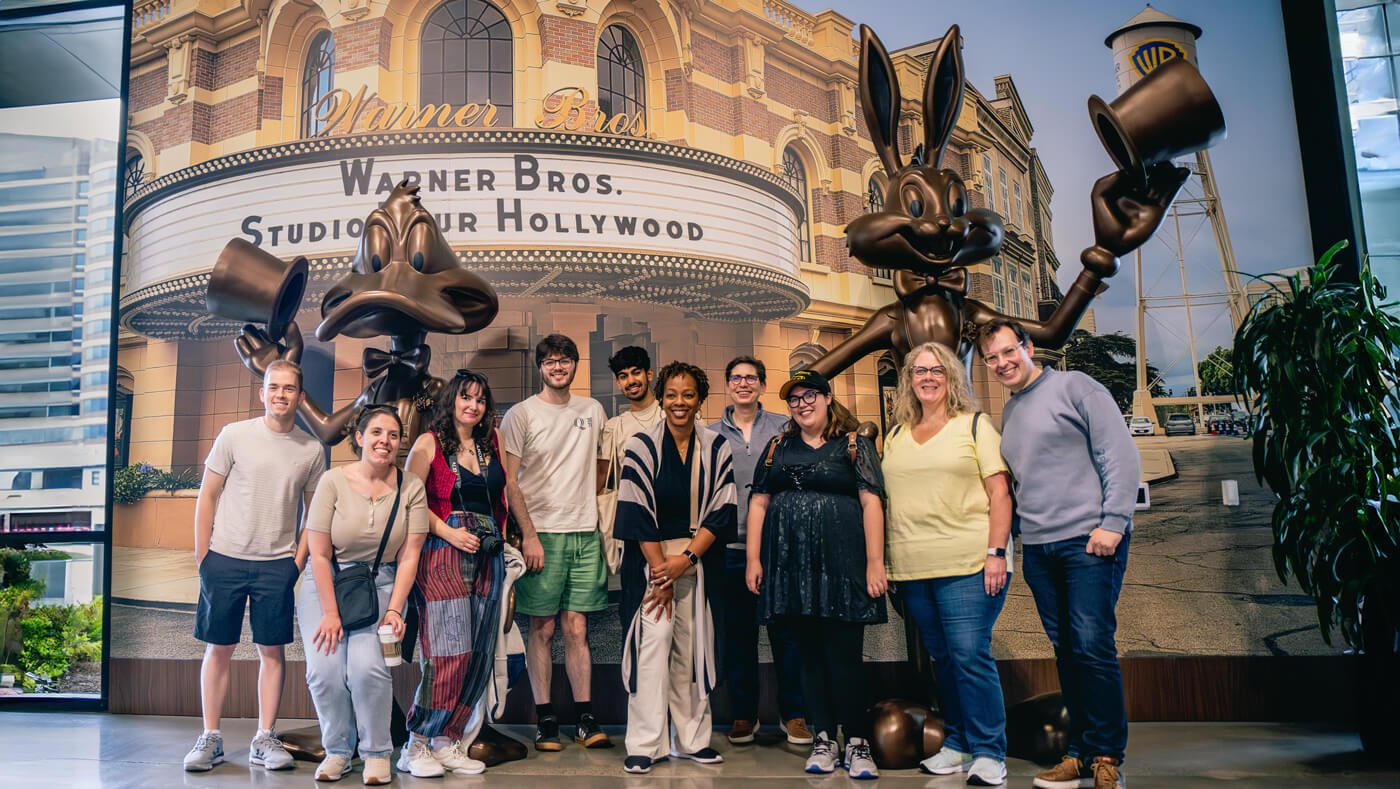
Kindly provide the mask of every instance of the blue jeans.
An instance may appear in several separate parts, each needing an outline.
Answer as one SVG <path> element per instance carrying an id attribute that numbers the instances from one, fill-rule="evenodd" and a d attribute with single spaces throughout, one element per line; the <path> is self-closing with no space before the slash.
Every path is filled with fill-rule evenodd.
<path id="1" fill-rule="evenodd" d="M 329 656 L 316 649 L 314 640 L 323 612 L 314 577 L 308 568 L 296 595 L 297 615 L 305 652 L 307 681 L 320 725 L 323 745 L 327 754 L 352 758 L 358 746 L 361 758 L 391 757 L 393 749 L 390 727 L 393 698 L 390 672 L 385 663 L 377 634 L 378 622 L 348 633 Z M 387 609 L 395 578 L 396 564 L 382 562 L 375 579 L 381 617 Z"/>
<path id="2" fill-rule="evenodd" d="M 732 717 L 736 720 L 756 720 L 758 712 L 758 651 L 757 596 L 748 590 L 745 581 L 746 553 L 742 549 L 726 548 L 723 590 L 726 619 L 722 636 L 725 652 L 726 674 Z M 782 721 L 805 716 L 805 705 L 801 685 L 801 654 L 796 640 L 783 623 L 775 621 L 767 626 L 778 683 L 777 696 L 779 713 Z"/>
<path id="3" fill-rule="evenodd" d="M 1054 647 L 1063 699 L 1070 717 L 1068 754 L 1086 761 L 1102 755 L 1122 761 L 1126 748 L 1128 731 L 1122 677 L 1115 644 L 1116 620 L 1115 610 L 1127 563 L 1130 534 L 1123 537 L 1112 557 L 1100 557 L 1085 553 L 1088 535 L 1046 544 L 1023 544 L 1023 575 L 1033 594 L 1044 629 Z"/>
<path id="4" fill-rule="evenodd" d="M 968 575 L 897 582 L 898 592 L 910 617 L 918 627 L 925 647 L 932 657 L 944 708 L 946 747 L 976 756 L 1004 760 L 1006 749 L 1006 716 L 1003 695 L 996 663 L 990 652 L 993 628 L 1005 602 L 1006 588 L 993 597 L 986 594 L 982 570 Z"/>

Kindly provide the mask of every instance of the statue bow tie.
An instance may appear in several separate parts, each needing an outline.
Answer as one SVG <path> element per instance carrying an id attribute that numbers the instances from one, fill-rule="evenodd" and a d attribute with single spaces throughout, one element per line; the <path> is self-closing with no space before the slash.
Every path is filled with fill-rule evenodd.
<path id="1" fill-rule="evenodd" d="M 372 378 L 379 376 L 392 366 L 398 364 L 407 366 L 420 374 L 426 371 L 429 357 L 429 350 L 426 345 L 422 344 L 405 351 L 385 351 L 374 348 L 364 348 L 362 366 L 367 377 Z"/>
<path id="2" fill-rule="evenodd" d="M 961 295 L 967 295 L 967 269 L 963 267 L 955 267 L 933 276 L 927 278 L 946 290 L 955 292 Z"/>

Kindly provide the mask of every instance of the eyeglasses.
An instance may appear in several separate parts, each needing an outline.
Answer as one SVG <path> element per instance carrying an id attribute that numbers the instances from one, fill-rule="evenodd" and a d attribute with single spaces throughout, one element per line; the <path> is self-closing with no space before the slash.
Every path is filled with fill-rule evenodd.
<path id="1" fill-rule="evenodd" d="M 787 405 L 791 408 L 795 408 L 800 404 L 804 403 L 809 405 L 815 403 L 820 393 L 814 389 L 809 389 L 800 395 L 792 395 L 786 398 Z"/>
<path id="2" fill-rule="evenodd" d="M 758 384 L 760 379 L 757 375 L 731 375 L 728 379 L 729 383 L 734 385 L 745 384 L 754 385 Z"/>
<path id="3" fill-rule="evenodd" d="M 1023 347 L 1025 343 L 1019 342 L 1014 345 L 992 353 L 986 353 L 982 356 L 987 365 L 994 365 L 1003 360 L 1009 360 L 1019 354 L 1019 348 Z"/>
<path id="4" fill-rule="evenodd" d="M 911 374 L 913 378 L 934 377 L 944 378 L 947 374 L 947 369 L 943 366 L 927 367 L 919 366 L 911 368 Z"/>
<path id="5" fill-rule="evenodd" d="M 568 358 L 546 358 L 541 365 L 544 368 L 550 368 L 565 369 L 571 367 L 575 364 L 575 360 Z"/>

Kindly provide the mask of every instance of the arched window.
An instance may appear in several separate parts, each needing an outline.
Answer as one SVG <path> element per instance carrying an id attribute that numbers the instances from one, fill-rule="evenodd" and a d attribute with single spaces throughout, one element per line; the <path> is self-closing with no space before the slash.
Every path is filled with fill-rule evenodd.
<path id="1" fill-rule="evenodd" d="M 885 194 L 887 186 L 886 178 L 878 172 L 872 174 L 867 183 L 867 191 L 866 202 L 868 209 L 871 213 L 882 211 L 885 203 Z M 871 273 L 874 278 L 888 280 L 892 278 L 892 270 L 885 268 L 872 268 Z"/>
<path id="2" fill-rule="evenodd" d="M 644 66 L 639 47 L 633 35 L 625 28 L 619 25 L 609 25 L 599 38 L 597 49 L 598 99 L 599 111 L 609 115 L 623 114 L 631 118 L 645 109 L 644 90 Z"/>
<path id="3" fill-rule="evenodd" d="M 867 187 L 866 204 L 870 212 L 878 212 L 884 210 L 886 183 L 879 173 L 871 174 Z"/>
<path id="4" fill-rule="evenodd" d="M 324 123 L 319 120 L 316 110 L 317 106 L 334 87 L 334 71 L 335 57 L 334 38 L 329 30 L 322 30 L 312 39 L 304 66 L 301 83 L 301 132 L 303 137 L 313 137 L 324 129 Z"/>
<path id="5" fill-rule="evenodd" d="M 141 185 L 145 177 L 145 166 L 142 154 L 136 148 L 128 148 L 126 153 L 124 181 L 126 197 L 130 197 L 134 190 Z"/>
<path id="6" fill-rule="evenodd" d="M 489 101 L 497 107 L 497 125 L 513 126 L 513 40 L 510 26 L 501 10 L 485 0 L 448 0 L 431 13 L 425 24 L 421 38 L 419 105 L 446 103 L 456 105 Z"/>
<path id="7" fill-rule="evenodd" d="M 808 219 L 810 212 L 810 198 L 805 167 L 795 149 L 790 146 L 784 150 L 782 161 L 784 174 L 794 188 L 802 196 L 802 211 L 798 219 L 798 236 L 800 261 L 805 263 L 811 261 L 810 229 Z"/>

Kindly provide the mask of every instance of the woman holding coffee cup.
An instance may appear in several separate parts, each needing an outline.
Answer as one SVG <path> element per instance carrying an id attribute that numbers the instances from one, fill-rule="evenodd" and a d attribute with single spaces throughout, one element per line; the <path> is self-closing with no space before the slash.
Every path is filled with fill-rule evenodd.
<path id="1" fill-rule="evenodd" d="M 306 517 L 311 571 L 297 591 L 297 614 L 306 651 L 307 681 L 316 709 L 326 756 L 314 774 L 318 781 L 336 781 L 346 772 L 357 747 L 364 762 L 363 781 L 367 786 L 390 783 L 392 686 L 379 633 L 385 627 L 397 639 L 404 635 L 403 611 L 414 583 L 420 552 L 428 533 L 427 500 L 422 480 L 411 472 L 401 472 L 395 464 L 403 428 L 395 409 L 373 406 L 359 415 L 353 437 L 359 461 L 326 471 L 318 485 Z M 358 563 L 375 566 L 374 584 L 377 595 L 377 621 L 347 632 L 343 626 L 334 581 L 337 573 Z"/>
<path id="2" fill-rule="evenodd" d="M 419 613 L 418 658 L 423 674 L 406 721 L 410 739 L 400 755 L 398 768 L 417 777 L 438 777 L 448 770 L 460 774 L 479 774 L 486 764 L 467 755 L 484 721 L 485 695 L 493 666 L 500 614 L 500 595 L 504 585 L 503 526 L 505 522 L 505 476 L 494 418 L 494 402 L 486 376 L 470 370 L 458 370 L 442 391 L 426 431 L 416 440 L 407 460 L 408 470 L 426 480 L 429 530 L 413 599 Z"/>

